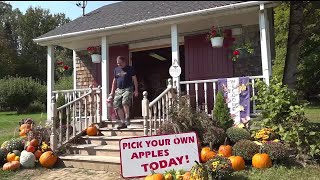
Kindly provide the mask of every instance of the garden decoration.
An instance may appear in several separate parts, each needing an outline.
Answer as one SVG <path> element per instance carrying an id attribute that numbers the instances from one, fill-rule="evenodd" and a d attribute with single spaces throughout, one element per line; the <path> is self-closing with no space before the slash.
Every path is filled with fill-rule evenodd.
<path id="1" fill-rule="evenodd" d="M 99 46 L 91 46 L 93 47 L 88 47 L 87 50 L 90 55 L 91 55 L 92 61 L 94 63 L 100 63 L 102 59 L 102 56 L 100 55 L 101 51 L 101 47 Z"/>

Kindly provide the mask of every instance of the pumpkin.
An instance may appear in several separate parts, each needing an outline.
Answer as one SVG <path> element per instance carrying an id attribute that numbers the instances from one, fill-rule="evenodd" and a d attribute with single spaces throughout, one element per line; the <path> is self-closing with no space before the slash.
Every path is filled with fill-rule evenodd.
<path id="1" fill-rule="evenodd" d="M 231 156 L 227 159 L 230 159 L 232 166 L 232 168 L 236 171 L 242 170 L 245 169 L 245 163 L 244 159 L 240 156 Z"/>
<path id="2" fill-rule="evenodd" d="M 164 174 L 154 173 L 154 171 L 150 171 L 152 172 L 152 174 L 145 177 L 145 180 L 165 180 L 165 177 L 162 175 Z"/>
<path id="3" fill-rule="evenodd" d="M 33 168 L 35 165 L 35 157 L 33 153 L 29 152 L 28 152 L 25 150 L 21 152 L 20 160 L 20 164 L 25 168 Z"/>
<path id="4" fill-rule="evenodd" d="M 15 170 L 20 168 L 20 162 L 18 161 L 11 161 L 13 162 L 8 162 L 3 165 L 3 170 Z"/>
<path id="5" fill-rule="evenodd" d="M 191 171 L 187 171 L 183 176 L 183 180 L 190 180 L 191 173 L 189 172 Z"/>
<path id="6" fill-rule="evenodd" d="M 225 157 L 230 157 L 232 154 L 232 147 L 229 145 L 221 145 L 219 148 L 218 153 L 223 155 Z"/>
<path id="7" fill-rule="evenodd" d="M 272 166 L 272 162 L 268 154 L 264 153 L 259 153 L 255 154 L 252 158 L 252 166 L 259 169 L 266 168 L 268 168 Z"/>
<path id="8" fill-rule="evenodd" d="M 40 150 L 38 150 L 34 152 L 35 158 L 38 159 L 41 157 L 42 153 L 42 151 Z"/>
<path id="9" fill-rule="evenodd" d="M 21 131 L 25 129 L 27 130 L 31 130 L 31 125 L 29 124 L 22 124 L 19 129 Z"/>
<path id="10" fill-rule="evenodd" d="M 91 125 L 87 128 L 86 132 L 88 136 L 96 136 L 98 131 L 97 127 L 92 124 L 93 125 Z"/>
<path id="11" fill-rule="evenodd" d="M 15 160 L 16 155 L 13 153 L 8 153 L 6 158 L 7 162 L 11 162 Z"/>
<path id="12" fill-rule="evenodd" d="M 40 144 L 39 143 L 37 139 L 34 139 L 30 141 L 30 145 L 36 147 Z"/>
<path id="13" fill-rule="evenodd" d="M 47 151 L 45 152 L 40 156 L 39 161 L 42 166 L 48 168 L 52 168 L 55 164 L 57 161 L 58 157 L 51 151 Z"/>
<path id="14" fill-rule="evenodd" d="M 36 150 L 34 146 L 29 145 L 29 147 L 28 145 L 26 150 L 29 152 L 33 152 L 32 153 L 36 151 L 34 150 Z"/>
<path id="15" fill-rule="evenodd" d="M 196 164 L 192 166 L 191 170 L 190 171 L 190 179 L 197 179 L 208 180 L 208 173 L 207 168 L 203 165 L 205 164 L 198 163 L 196 160 L 195 162 Z"/>
<path id="16" fill-rule="evenodd" d="M 210 159 L 214 157 L 216 154 L 213 150 L 212 152 L 209 147 L 206 147 L 202 148 L 200 155 L 200 158 L 202 163 L 206 162 Z"/>

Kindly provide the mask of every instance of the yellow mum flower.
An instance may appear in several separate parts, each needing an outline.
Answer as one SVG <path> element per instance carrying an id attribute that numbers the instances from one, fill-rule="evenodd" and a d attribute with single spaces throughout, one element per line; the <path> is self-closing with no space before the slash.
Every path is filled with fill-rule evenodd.
<path id="1" fill-rule="evenodd" d="M 264 135 L 262 138 L 264 140 L 266 140 L 270 137 L 268 135 Z"/>
<path id="2" fill-rule="evenodd" d="M 278 139 L 276 139 L 272 141 L 276 142 L 279 142 L 281 140 Z"/>
<path id="3" fill-rule="evenodd" d="M 254 141 L 255 144 L 256 142 L 256 144 L 261 146 L 263 144 L 257 141 Z"/>

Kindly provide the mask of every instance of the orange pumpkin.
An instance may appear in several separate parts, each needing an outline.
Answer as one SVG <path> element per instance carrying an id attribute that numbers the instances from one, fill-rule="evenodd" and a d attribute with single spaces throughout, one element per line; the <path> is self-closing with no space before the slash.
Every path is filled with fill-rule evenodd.
<path id="1" fill-rule="evenodd" d="M 42 151 L 40 150 L 38 150 L 34 152 L 35 158 L 38 159 L 41 157 L 42 153 Z"/>
<path id="2" fill-rule="evenodd" d="M 232 168 L 236 171 L 242 170 L 245 169 L 245 163 L 244 159 L 240 156 L 230 156 L 229 158 L 232 164 Z"/>
<path id="3" fill-rule="evenodd" d="M 219 148 L 218 153 L 223 155 L 225 157 L 230 157 L 232 154 L 232 147 L 229 145 L 221 145 Z"/>
<path id="4" fill-rule="evenodd" d="M 95 125 L 91 125 L 87 128 L 86 132 L 88 136 L 96 136 L 98 131 L 97 127 Z"/>
<path id="5" fill-rule="evenodd" d="M 163 174 L 155 173 L 152 171 L 152 174 L 145 177 L 145 180 L 165 180 L 165 178 Z"/>
<path id="6" fill-rule="evenodd" d="M 16 155 L 13 153 L 8 153 L 6 158 L 7 162 L 11 162 L 16 160 L 15 159 Z"/>
<path id="7" fill-rule="evenodd" d="M 45 152 L 40 156 L 39 161 L 42 166 L 48 168 L 52 168 L 55 164 L 57 161 L 58 157 L 51 151 L 47 151 Z"/>
<path id="8" fill-rule="evenodd" d="M 15 170 L 20 168 L 20 162 L 18 161 L 14 161 L 6 163 L 3 165 L 3 170 Z"/>
<path id="9" fill-rule="evenodd" d="M 262 153 L 259 153 L 255 154 L 252 158 L 252 166 L 259 169 L 266 168 L 268 168 L 272 166 L 272 162 L 268 154 L 264 153 L 260 154 Z"/>
<path id="10" fill-rule="evenodd" d="M 30 141 L 30 145 L 36 147 L 40 144 L 39 143 L 37 139 L 34 139 Z"/>
<path id="11" fill-rule="evenodd" d="M 191 171 L 187 171 L 183 176 L 183 180 L 190 180 L 191 173 L 189 172 Z"/>

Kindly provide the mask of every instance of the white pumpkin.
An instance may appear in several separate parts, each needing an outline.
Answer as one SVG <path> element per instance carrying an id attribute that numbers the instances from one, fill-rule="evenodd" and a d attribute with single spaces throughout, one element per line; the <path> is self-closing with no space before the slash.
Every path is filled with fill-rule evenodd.
<path id="1" fill-rule="evenodd" d="M 21 153 L 20 160 L 20 165 L 21 163 L 22 167 L 27 168 L 33 168 L 35 165 L 35 157 L 33 153 L 25 151 L 24 149 Z"/>

